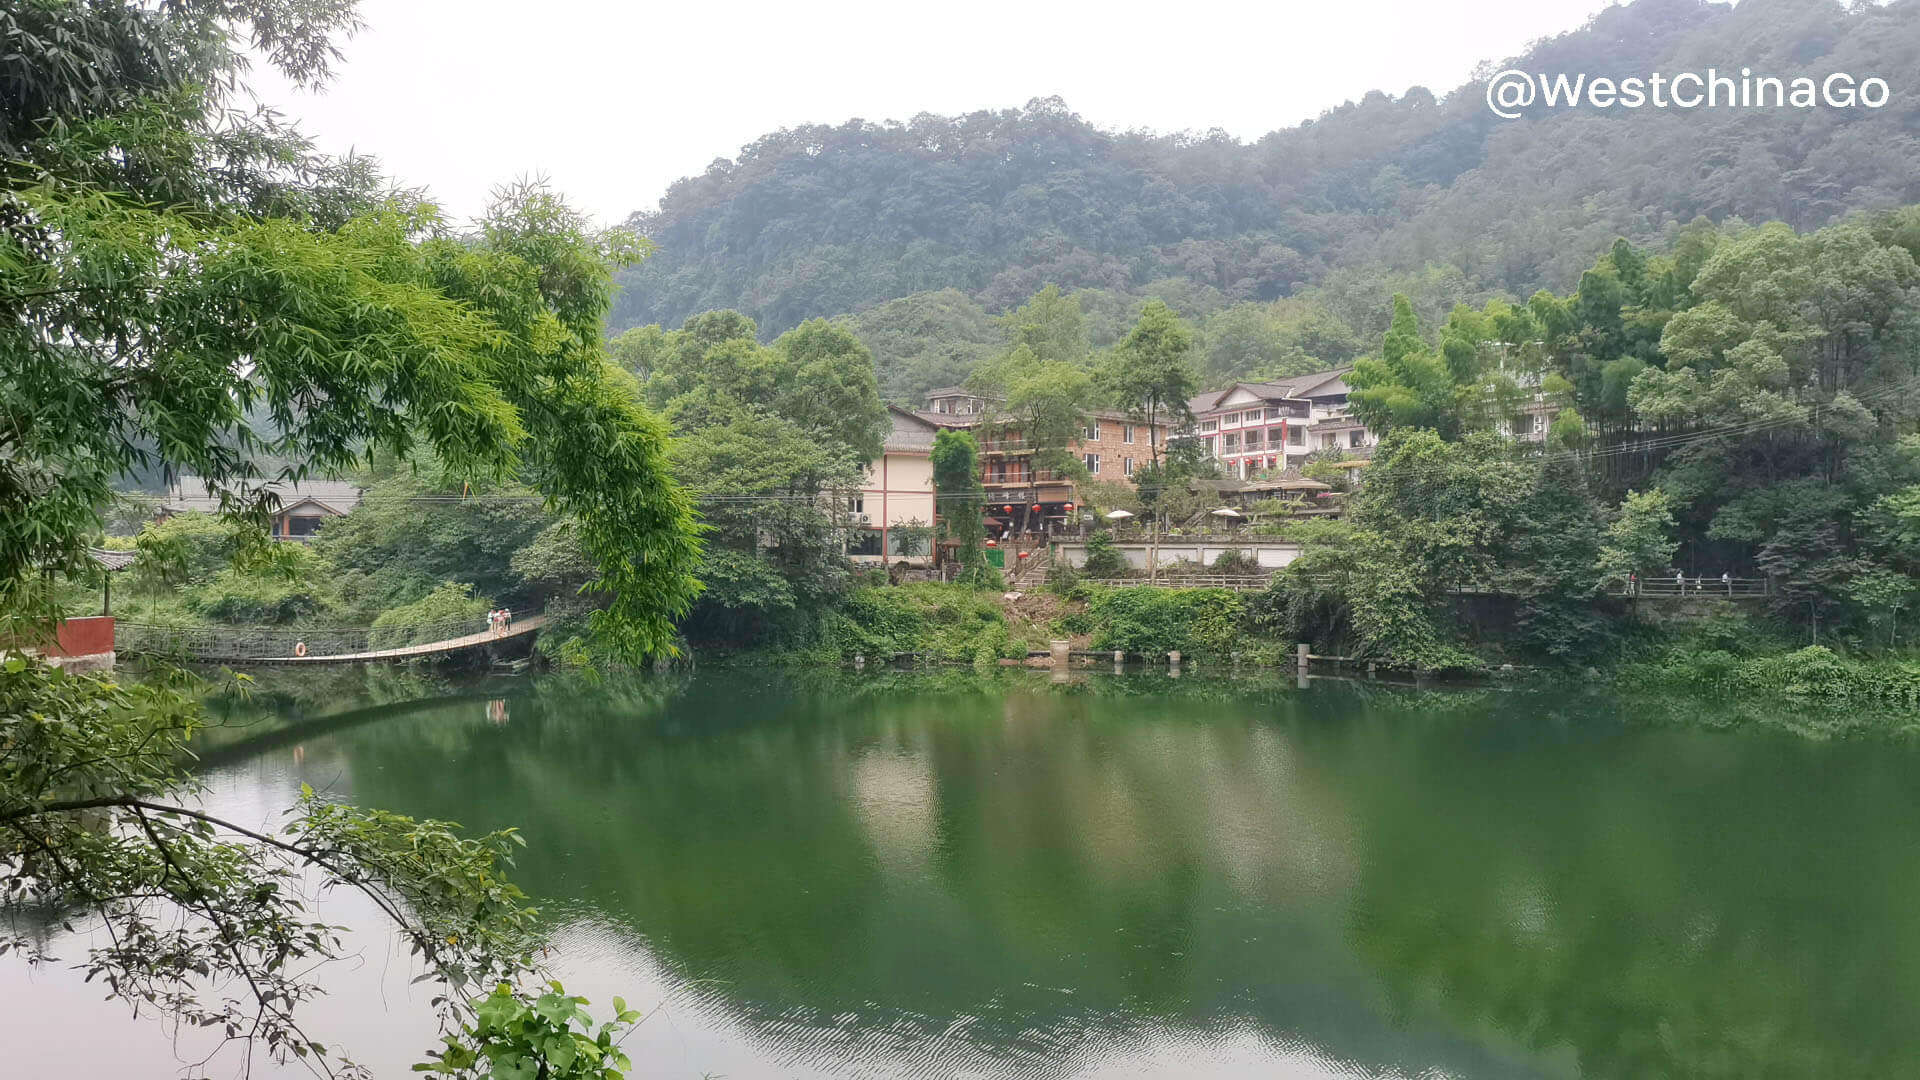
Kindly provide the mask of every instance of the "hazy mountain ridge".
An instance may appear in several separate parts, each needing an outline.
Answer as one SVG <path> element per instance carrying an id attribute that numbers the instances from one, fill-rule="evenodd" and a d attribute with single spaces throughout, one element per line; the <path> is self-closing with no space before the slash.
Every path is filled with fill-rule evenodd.
<path id="1" fill-rule="evenodd" d="M 631 219 L 660 249 L 624 276 L 612 328 L 658 322 L 672 327 L 698 311 L 732 307 L 754 316 L 769 335 L 811 316 L 858 311 L 911 293 L 955 287 L 991 311 L 1008 309 L 1047 282 L 1132 296 L 1166 294 L 1190 316 L 1242 300 L 1268 301 L 1320 285 L 1353 289 L 1370 277 L 1434 265 L 1458 267 L 1467 290 L 1524 295 L 1539 287 L 1567 289 L 1616 234 L 1658 248 L 1678 225 L 1700 215 L 1818 226 L 1855 210 L 1920 201 L 1920 104 L 1902 80 L 1920 68 L 1920 0 L 1849 10 L 1827 0 L 1745 0 L 1738 8 L 1689 0 L 1643 0 L 1603 12 L 1583 28 L 1538 43 L 1523 57 L 1482 67 L 1617 76 L 1716 68 L 1726 73 L 1882 75 L 1894 86 L 1891 103 L 1879 109 L 1561 110 L 1507 122 L 1488 113 L 1479 81 L 1439 98 L 1419 87 L 1395 97 L 1377 92 L 1247 145 L 1222 135 L 1155 135 L 1101 131 L 1052 98 L 1013 110 L 897 122 L 807 126 L 766 135 L 729 160 L 673 185 L 657 210 Z"/>

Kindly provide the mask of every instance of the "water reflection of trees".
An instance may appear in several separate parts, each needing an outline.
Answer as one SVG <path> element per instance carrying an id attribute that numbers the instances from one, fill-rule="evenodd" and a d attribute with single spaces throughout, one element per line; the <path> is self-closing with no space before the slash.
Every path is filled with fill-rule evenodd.
<path id="1" fill-rule="evenodd" d="M 1338 799 L 1296 768 L 1272 710 L 1289 706 L 1278 695 L 1217 722 L 1169 721 L 1167 696 L 1058 690 L 1020 675 L 920 683 L 920 692 L 860 693 L 859 684 L 707 678 L 690 694 L 598 710 L 574 690 L 516 697 L 507 729 L 470 722 L 396 725 L 358 735 L 353 754 L 362 799 L 488 827 L 515 822 L 531 839 L 520 873 L 536 892 L 579 898 L 646 937 L 655 954 L 687 979 L 720 979 L 726 1007 L 802 1053 L 815 1032 L 854 1019 L 907 1049 L 966 1019 L 969 1050 L 1059 1066 L 1069 1044 L 1254 1023 L 1275 1035 L 1303 1034 L 1345 1058 L 1372 1063 L 1470 1061 L 1477 1075 L 1500 1075 L 1484 1053 L 1436 1019 L 1389 1018 L 1370 979 L 1339 944 L 1341 901 L 1355 875 Z M 455 755 L 427 727 L 457 727 L 466 747 Z M 445 759 L 424 777 L 407 763 Z"/>
<path id="2" fill-rule="evenodd" d="M 1541 1052 L 1572 1052 L 1588 1077 L 1713 1076 L 1880 1076 L 1906 1074 L 1920 1049 L 1908 1012 L 1920 995 L 1920 935 L 1910 914 L 1920 881 L 1911 852 L 1916 826 L 1912 747 L 1852 743 L 1822 747 L 1794 739 L 1669 732 L 1623 738 L 1563 709 L 1551 709 L 1521 734 L 1418 731 L 1354 757 L 1369 770 L 1365 870 L 1351 909 L 1350 934 L 1403 1003 L 1436 1001 L 1465 1023 L 1488 1023 Z"/>
<path id="3" fill-rule="evenodd" d="M 1370 1070 L 1443 1068 L 1464 1075 L 1892 1075 L 1916 1052 L 1901 1007 L 1916 998 L 1920 944 L 1904 915 L 1920 885 L 1903 854 L 1916 825 L 1910 749 L 1664 730 L 1676 717 L 1646 706 L 1633 731 L 1593 698 L 1480 691 L 1437 698 L 1370 686 L 1295 691 L 1282 679 L 1098 679 L 1057 687 L 1024 673 L 934 675 L 706 672 L 691 683 L 546 681 L 516 693 L 504 726 L 478 705 L 445 706 L 336 735 L 363 801 L 488 828 L 519 824 L 532 841 L 519 872 L 535 893 L 566 898 L 637 932 L 661 961 L 798 1058 L 832 1025 L 861 1025 L 904 1054 L 964 1018 L 971 1051 L 1064 1072 L 1062 1052 L 1087 1041 L 1215 1031 L 1249 1022 L 1279 1038 L 1297 1035 Z"/>

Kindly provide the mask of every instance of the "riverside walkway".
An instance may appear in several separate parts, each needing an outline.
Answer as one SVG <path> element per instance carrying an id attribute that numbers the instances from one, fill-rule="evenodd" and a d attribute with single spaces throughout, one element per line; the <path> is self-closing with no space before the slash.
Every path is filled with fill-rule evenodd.
<path id="1" fill-rule="evenodd" d="M 510 628 L 454 635 L 449 632 L 471 625 L 470 621 L 433 628 L 424 634 L 414 627 L 412 636 L 430 636 L 434 639 L 373 649 L 370 645 L 371 636 L 379 631 L 322 629 L 305 632 L 275 628 L 252 631 L 210 627 L 173 627 L 123 622 L 116 628 L 114 652 L 120 655 L 157 655 L 202 662 L 289 665 L 368 663 L 397 663 L 417 659 L 444 657 L 538 634 L 547 621 L 544 615 L 516 619 Z M 306 655 L 298 655 L 298 645 L 306 645 Z"/>

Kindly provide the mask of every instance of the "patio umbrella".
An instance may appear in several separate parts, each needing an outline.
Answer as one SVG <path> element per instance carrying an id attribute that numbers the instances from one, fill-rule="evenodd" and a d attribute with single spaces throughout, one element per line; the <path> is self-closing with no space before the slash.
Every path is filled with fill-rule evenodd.
<path id="1" fill-rule="evenodd" d="M 1104 516 L 1109 520 L 1123 520 L 1136 516 L 1130 512 L 1123 509 L 1118 509 L 1110 512 Z"/>
<path id="2" fill-rule="evenodd" d="M 1211 516 L 1233 519 L 1241 518 L 1242 516 L 1237 510 L 1227 507 L 1224 507 L 1211 511 Z"/>

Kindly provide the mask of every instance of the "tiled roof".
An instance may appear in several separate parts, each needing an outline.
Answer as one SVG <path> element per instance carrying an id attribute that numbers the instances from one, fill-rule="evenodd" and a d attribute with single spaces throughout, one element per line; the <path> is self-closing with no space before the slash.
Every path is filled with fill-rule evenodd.
<path id="1" fill-rule="evenodd" d="M 361 500 L 361 488 L 352 482 L 333 480 L 309 480 L 296 483 L 250 478 L 227 485 L 229 491 L 242 492 L 273 491 L 283 509 L 310 500 L 341 514 L 350 513 Z M 198 476 L 184 475 L 169 489 L 164 501 L 167 509 L 178 512 L 218 512 L 220 500 L 216 494 L 210 494 L 207 482 Z"/>
<path id="2" fill-rule="evenodd" d="M 894 406 L 888 406 L 891 427 L 884 441 L 884 450 L 891 452 L 913 452 L 930 450 L 940 426 L 910 411 Z"/>
<path id="3" fill-rule="evenodd" d="M 917 418 L 940 428 L 948 428 L 969 429 L 977 426 L 987 419 L 983 414 L 938 413 L 924 410 L 914 410 L 913 415 Z"/>
<path id="4" fill-rule="evenodd" d="M 1254 382 L 1238 382 L 1223 389 L 1204 392 L 1190 399 L 1188 403 L 1189 410 L 1196 415 L 1214 410 L 1229 395 L 1237 390 L 1244 389 L 1257 396 L 1267 399 L 1282 399 L 1297 398 L 1316 390 L 1321 390 L 1328 384 L 1342 379 L 1351 368 L 1340 368 L 1290 377 L 1285 379 Z M 1342 389 L 1324 391 L 1332 393 L 1346 392 Z"/>
<path id="5" fill-rule="evenodd" d="M 116 572 L 126 569 L 136 558 L 138 552 L 130 550 L 113 550 L 94 547 L 90 547 L 88 551 L 93 560 L 108 572 Z"/>

